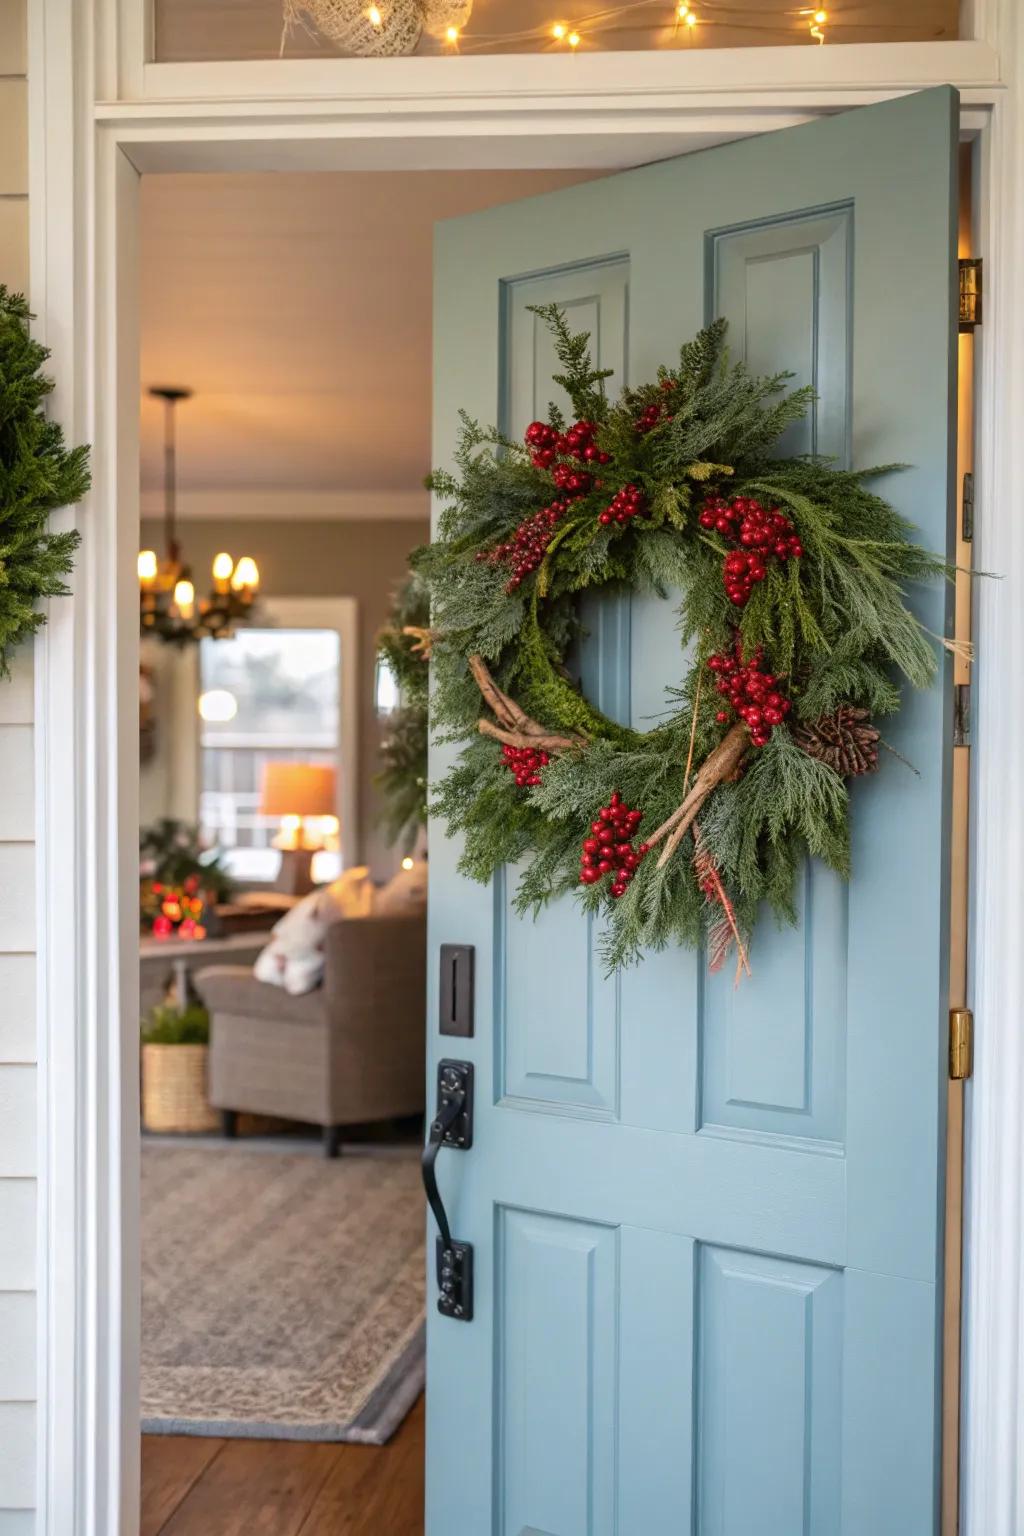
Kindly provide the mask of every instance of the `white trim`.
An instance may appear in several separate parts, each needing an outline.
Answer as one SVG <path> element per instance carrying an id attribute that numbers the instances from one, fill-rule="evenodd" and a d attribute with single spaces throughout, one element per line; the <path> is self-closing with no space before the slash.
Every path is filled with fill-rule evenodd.
<path id="1" fill-rule="evenodd" d="M 505 111 L 537 110 L 539 105 L 565 118 L 586 110 L 616 111 L 641 99 L 649 108 L 742 105 L 743 109 L 775 103 L 788 110 L 803 92 L 817 102 L 826 94 L 834 105 L 849 105 L 956 80 L 963 91 L 998 83 L 998 56 L 986 42 L 968 41 L 851 44 L 819 50 L 804 45 L 772 47 L 768 70 L 764 48 L 604 52 L 578 55 L 567 70 L 565 57 L 555 54 L 515 54 L 402 58 L 386 61 L 344 58 L 278 59 L 239 62 L 147 63 L 142 68 L 141 100 L 146 103 L 258 103 L 261 116 L 282 102 L 302 111 L 321 99 L 344 100 L 350 110 L 390 116 L 396 111 L 463 114 L 500 107 Z"/>
<path id="2" fill-rule="evenodd" d="M 429 523 L 429 493 L 424 489 L 364 492 L 340 488 L 336 490 L 299 490 L 256 487 L 243 490 L 202 489 L 178 491 L 177 516 L 179 521 L 197 520 L 279 521 L 288 523 L 351 521 L 416 521 L 425 526 Z M 163 491 L 144 491 L 141 496 L 141 515 L 143 519 L 160 519 L 163 514 Z"/>
<path id="3" fill-rule="evenodd" d="M 968 1088 L 962 1482 L 964 1536 L 1017 1536 L 1024 1527 L 1024 1027 L 1024 805 L 1020 790 L 1024 768 L 1024 737 L 1016 711 L 1004 704 L 1024 696 L 1024 527 L 1015 511 L 1024 477 L 1024 304 L 1019 273 L 1024 237 L 1024 112 L 1019 94 L 1024 82 L 1024 20 L 1017 0 L 992 0 L 975 6 L 977 23 L 999 45 L 1009 88 L 996 105 L 984 152 L 981 254 L 985 261 L 985 315 L 981 332 L 976 565 L 1002 579 L 977 583 L 976 629 L 979 657 L 974 686 L 974 855 L 972 1000 L 977 1022 L 975 1074 Z"/>
<path id="4" fill-rule="evenodd" d="M 30 13 L 32 291 L 60 384 L 54 404 L 70 436 L 93 441 L 96 489 L 79 516 L 84 538 L 73 598 L 57 605 L 38 652 L 41 1105 L 40 1180 L 42 1219 L 39 1530 L 49 1536 L 136 1536 L 138 1495 L 135 994 L 135 545 L 137 529 L 137 307 L 131 258 L 138 170 L 368 166 L 395 168 L 568 164 L 619 167 L 953 79 L 975 107 L 995 104 L 996 129 L 985 153 L 1000 209 L 992 209 L 989 322 L 1003 308 L 1000 345 L 988 351 L 979 477 L 991 515 L 986 558 L 1013 578 L 1024 578 L 1024 549 L 1012 515 L 1024 453 L 1013 437 L 1024 407 L 1024 367 L 1011 277 L 1021 224 L 1019 118 L 1000 85 L 994 45 L 961 44 L 770 51 L 772 88 L 764 88 L 766 50 L 705 51 L 691 61 L 644 53 L 593 66 L 585 59 L 499 60 L 465 75 L 482 61 L 422 60 L 358 65 L 349 60 L 263 66 L 144 66 L 138 0 L 34 0 Z M 979 757 L 978 960 L 979 1059 L 972 1180 L 967 1536 L 1018 1536 L 1019 1391 L 1021 1092 L 1024 1061 L 1018 1030 L 1024 987 L 1020 940 L 1021 737 L 995 705 L 996 681 L 981 672 L 979 714 L 991 739 Z M 980 603 L 979 629 L 1011 699 L 1022 692 L 1015 589 L 1008 583 Z M 116 80 L 124 96 L 165 91 L 169 99 L 92 106 L 95 79 L 107 94 Z M 309 90 L 318 77 L 330 99 L 253 100 L 254 90 Z M 991 0 L 1005 25 L 1014 0 Z M 613 63 L 618 78 L 605 94 L 600 85 Z M 417 75 L 402 97 L 403 63 Z M 195 99 L 215 87 L 231 100 Z"/>

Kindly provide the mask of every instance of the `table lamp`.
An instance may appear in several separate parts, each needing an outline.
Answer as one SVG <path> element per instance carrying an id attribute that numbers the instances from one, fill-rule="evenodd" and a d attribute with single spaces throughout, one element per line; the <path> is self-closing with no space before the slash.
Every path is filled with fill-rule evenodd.
<path id="1" fill-rule="evenodd" d="M 281 850 L 282 860 L 275 888 L 285 894 L 301 896 L 313 889 L 312 862 L 314 853 L 323 847 L 325 831 L 337 829 L 335 769 L 331 766 L 271 760 L 263 766 L 260 801 L 260 815 L 281 818 L 281 831 L 273 844 Z"/>

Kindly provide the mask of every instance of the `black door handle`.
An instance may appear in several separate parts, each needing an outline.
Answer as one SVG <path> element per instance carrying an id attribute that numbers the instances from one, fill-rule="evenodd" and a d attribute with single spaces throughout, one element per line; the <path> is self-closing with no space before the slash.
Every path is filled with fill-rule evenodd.
<path id="1" fill-rule="evenodd" d="M 473 1313 L 472 1245 L 454 1240 L 436 1177 L 436 1161 L 443 1145 L 466 1151 L 472 1146 L 473 1068 L 471 1063 L 443 1060 L 438 1065 L 437 1108 L 421 1158 L 422 1177 L 427 1199 L 439 1230 L 436 1251 L 436 1266 L 439 1291 L 438 1310 L 444 1315 L 462 1321 L 471 1321 Z"/>

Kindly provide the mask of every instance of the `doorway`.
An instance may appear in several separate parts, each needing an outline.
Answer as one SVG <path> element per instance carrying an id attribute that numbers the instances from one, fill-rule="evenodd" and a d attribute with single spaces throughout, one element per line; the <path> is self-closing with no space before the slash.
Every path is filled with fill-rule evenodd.
<path id="1" fill-rule="evenodd" d="M 140 193 L 141 407 L 139 594 L 146 701 L 140 772 L 142 1112 L 141 1536 L 219 1531 L 227 1509 L 244 1530 L 264 1519 L 303 1536 L 337 1527 L 419 1536 L 423 1501 L 423 1225 L 418 1153 L 423 1133 L 423 953 L 415 967 L 404 951 L 425 948 L 425 835 L 391 814 L 402 794 L 388 750 L 404 700 L 377 651 L 381 631 L 400 639 L 409 554 L 429 538 L 432 246 L 435 221 L 589 179 L 593 172 L 394 172 L 144 176 Z M 189 1053 L 206 1053 L 196 1103 L 176 1120 L 164 1084 Z M 319 1110 L 315 1083 L 296 1087 L 298 1074 L 331 1075 L 336 1052 L 363 1086 Z M 218 595 L 239 568 L 255 578 L 252 600 L 218 630 Z M 148 392 L 169 380 L 177 392 L 172 485 L 166 481 L 166 419 Z M 307 973 L 293 933 L 309 912 L 324 958 Z M 330 801 L 303 805 L 296 776 L 331 780 Z M 315 844 L 304 889 L 284 878 L 304 843 Z M 304 1035 L 321 1027 L 327 1037 L 322 1066 Z M 397 900 L 419 901 L 418 921 L 393 912 Z M 373 957 L 342 950 L 341 929 Z M 280 769 L 295 781 L 274 796 Z"/>
<path id="2" fill-rule="evenodd" d="M 103 161 L 104 191 L 102 195 L 105 208 L 113 208 L 113 200 L 107 198 L 115 182 L 119 183 L 117 202 L 127 230 L 132 221 L 132 189 L 134 173 L 128 163 L 128 155 L 135 165 L 142 165 L 150 155 L 163 160 L 164 166 L 172 164 L 177 150 L 168 151 L 162 141 L 158 146 L 159 133 L 155 136 L 149 132 L 142 134 L 127 122 L 131 114 L 125 114 L 125 124 L 110 131 L 101 140 L 101 154 Z M 97 1236 L 104 1254 L 103 1263 L 117 1268 L 119 1261 L 112 1228 L 104 1225 Z M 123 1208 L 131 1214 L 131 1186 L 129 1180 L 119 1186 L 120 1193 L 112 1196 L 114 1203 L 110 1210 L 116 1211 Z M 126 279 L 120 295 L 125 309 L 121 318 L 127 321 L 125 329 L 130 334 L 132 328 L 130 319 L 132 292 L 130 279 Z M 104 1412 L 113 1416 L 110 1420 L 110 1433 L 116 1437 L 118 1433 L 115 1421 L 120 1422 L 121 1408 L 115 1406 L 115 1396 L 111 1397 Z M 107 359 L 110 366 L 109 378 L 123 379 L 125 371 L 123 364 L 117 365 L 111 354 Z M 108 526 L 105 518 L 98 526 L 97 538 L 106 541 L 113 538 L 113 525 Z M 112 1059 L 106 1051 L 106 1045 L 100 1040 L 100 1055 L 106 1064 L 104 1071 L 119 1073 L 120 1067 L 115 1071 Z M 105 435 L 109 425 L 105 411 L 100 411 L 99 438 L 109 446 L 109 440 Z M 126 562 L 129 554 L 134 561 L 134 549 L 127 548 L 134 540 L 130 530 L 122 555 Z M 127 478 L 122 488 L 126 507 L 130 505 L 133 493 Z M 268 139 L 259 153 L 273 160 L 274 152 Z M 131 1039 L 127 1037 L 124 1043 L 129 1069 L 131 1066 Z M 213 160 L 223 162 L 224 149 L 223 144 L 212 156 Z M 129 1485 L 131 1450 L 126 1447 L 125 1456 L 129 1471 Z M 93 1200 L 95 1192 L 90 1183 L 86 1196 L 87 1200 Z M 128 402 L 135 399 L 136 393 L 134 387 L 128 390 Z M 121 994 L 127 994 L 131 988 L 122 981 Z M 127 146 L 127 155 L 122 160 L 122 146 Z M 127 1366 L 129 1380 L 131 1375 L 131 1362 L 129 1358 Z M 128 678 L 126 686 L 134 686 L 134 678 Z M 189 156 L 197 154 L 194 145 L 188 152 Z M 108 550 L 113 546 L 104 542 L 102 547 Z M 614 152 L 621 153 L 621 140 Z M 130 1407 L 125 1412 L 130 1424 Z M 207 151 L 201 150 L 197 152 L 201 158 Z M 171 131 L 170 138 L 175 139 L 176 133 Z M 129 1276 L 127 1284 L 130 1293 L 131 1285 Z M 611 147 L 606 145 L 606 152 L 611 153 Z M 229 156 L 238 151 L 226 151 Z M 105 568 L 101 557 L 101 569 Z"/>

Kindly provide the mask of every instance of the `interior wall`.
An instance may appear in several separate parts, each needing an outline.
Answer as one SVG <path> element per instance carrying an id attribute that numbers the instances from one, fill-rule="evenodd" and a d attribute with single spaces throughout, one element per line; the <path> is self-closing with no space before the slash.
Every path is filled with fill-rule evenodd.
<path id="1" fill-rule="evenodd" d="M 358 797 L 361 861 L 369 864 L 374 878 L 385 879 L 396 869 L 401 851 L 388 848 L 377 822 L 380 804 L 373 782 L 378 767 L 377 752 L 381 729 L 373 708 L 375 638 L 387 615 L 391 594 L 403 578 L 409 551 L 429 539 L 429 522 L 403 520 L 284 522 L 203 519 L 182 525 L 182 543 L 194 571 L 208 571 L 214 555 L 222 549 L 253 555 L 259 567 L 263 592 L 280 598 L 325 596 L 354 598 L 359 605 L 359 707 L 360 755 Z M 159 522 L 143 520 L 140 547 L 160 548 L 163 531 Z M 147 796 L 148 809 L 153 809 L 153 796 Z"/>
<path id="2" fill-rule="evenodd" d="M 15 656 L 12 679 L 0 679 L 0 995 L 4 999 L 0 1012 L 0 1536 L 30 1536 L 35 1530 L 36 1352 L 36 1116 L 34 758 L 32 646 Z M 26 292 L 28 281 L 26 0 L 0 0 L 0 281 L 13 291 Z"/>

